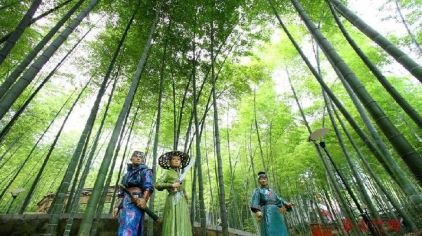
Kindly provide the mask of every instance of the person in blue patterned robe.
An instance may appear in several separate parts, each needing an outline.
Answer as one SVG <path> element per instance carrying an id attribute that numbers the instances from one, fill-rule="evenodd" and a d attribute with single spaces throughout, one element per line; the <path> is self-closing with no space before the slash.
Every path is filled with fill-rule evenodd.
<path id="1" fill-rule="evenodd" d="M 293 205 L 277 195 L 273 190 L 269 188 L 268 183 L 268 178 L 265 172 L 258 172 L 258 180 L 260 185 L 261 186 L 255 189 L 251 200 L 250 208 L 255 214 L 260 223 L 261 236 L 288 236 L 288 232 L 284 219 L 283 215 L 286 211 L 286 210 L 290 211 Z"/>
<path id="2" fill-rule="evenodd" d="M 154 189 L 153 182 L 153 175 L 152 170 L 145 165 L 145 155 L 143 152 L 135 151 L 131 158 L 131 164 L 128 164 L 126 173 L 121 180 L 121 185 L 125 186 L 127 190 L 131 193 L 135 200 L 133 201 L 129 195 L 120 190 L 118 194 L 119 198 L 113 211 L 113 217 L 119 218 L 119 223 L 118 236 L 142 236 L 144 229 L 144 213 L 141 209 L 145 208 L 148 200 Z"/>

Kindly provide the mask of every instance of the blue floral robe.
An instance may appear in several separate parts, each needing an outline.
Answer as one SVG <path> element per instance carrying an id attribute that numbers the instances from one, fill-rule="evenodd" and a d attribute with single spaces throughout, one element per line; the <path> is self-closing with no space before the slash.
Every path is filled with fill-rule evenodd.
<path id="1" fill-rule="evenodd" d="M 144 212 L 139 209 L 131 200 L 130 196 L 120 191 L 119 197 L 123 199 L 121 206 L 120 205 L 121 210 L 119 216 L 119 223 L 118 236 L 142 236 L 144 229 Z M 153 175 L 152 170 L 147 167 L 146 165 L 132 166 L 132 164 L 128 164 L 127 173 L 122 177 L 121 184 L 127 187 L 138 187 L 145 191 L 153 192 Z M 143 192 L 137 193 L 132 193 L 138 195 L 138 197 L 143 197 Z"/>
<path id="2" fill-rule="evenodd" d="M 251 201 L 251 205 L 250 207 L 253 212 L 261 211 L 263 216 L 260 223 L 261 236 L 288 236 L 287 228 L 285 224 L 283 215 L 280 213 L 279 208 L 284 207 L 282 206 L 289 204 L 284 199 L 278 196 L 270 188 L 264 187 L 260 187 L 255 189 Z"/>

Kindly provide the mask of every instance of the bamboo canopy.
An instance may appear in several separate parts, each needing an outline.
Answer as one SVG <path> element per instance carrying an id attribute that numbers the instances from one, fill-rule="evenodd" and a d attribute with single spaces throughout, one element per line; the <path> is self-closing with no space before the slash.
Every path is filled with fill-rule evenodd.
<path id="1" fill-rule="evenodd" d="M 359 1 L 317 0 L 223 0 L 135 0 L 123 1 L 79 0 L 75 1 L 3 0 L 0 5 L 0 218 L 10 220 L 36 213 L 45 217 L 39 233 L 47 235 L 94 235 L 109 220 L 118 196 L 117 189 L 132 152 L 138 150 L 146 153 L 147 164 L 154 172 L 154 182 L 164 171 L 156 164 L 160 154 L 173 150 L 183 151 L 196 161 L 183 182 L 188 194 L 191 221 L 195 227 L 195 235 L 207 235 L 212 228 L 224 235 L 259 235 L 260 222 L 250 210 L 250 200 L 257 183 L 257 172 L 267 172 L 271 189 L 295 206 L 283 216 L 290 235 L 379 235 L 403 235 L 422 232 L 422 72 L 421 28 L 422 6 L 421 1 L 381 0 L 363 4 Z M 165 195 L 160 192 L 153 192 L 148 207 L 162 217 Z M 157 235 L 160 231 L 148 217 L 145 235 Z M 13 224 L 8 230 L 12 233 L 17 229 Z"/>

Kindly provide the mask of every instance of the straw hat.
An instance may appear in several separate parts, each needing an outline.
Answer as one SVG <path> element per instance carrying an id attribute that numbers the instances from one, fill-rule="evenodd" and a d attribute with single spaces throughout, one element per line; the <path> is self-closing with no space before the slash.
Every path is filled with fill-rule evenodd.
<path id="1" fill-rule="evenodd" d="M 180 157 L 181 161 L 181 167 L 179 168 L 184 168 L 189 165 L 190 159 L 189 155 L 183 152 L 179 151 L 170 151 L 160 156 L 158 161 L 160 166 L 165 169 L 169 169 L 171 168 L 170 163 L 170 161 L 173 156 L 177 156 Z"/>

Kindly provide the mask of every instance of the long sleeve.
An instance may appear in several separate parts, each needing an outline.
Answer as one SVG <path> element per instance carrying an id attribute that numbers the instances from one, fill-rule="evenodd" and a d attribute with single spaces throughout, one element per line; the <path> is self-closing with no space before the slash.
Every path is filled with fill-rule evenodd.
<path id="1" fill-rule="evenodd" d="M 279 208 L 284 206 L 289 204 L 288 203 L 288 202 L 281 197 L 277 195 L 277 205 Z"/>
<path id="2" fill-rule="evenodd" d="M 166 170 L 157 180 L 155 186 L 156 189 L 160 191 L 164 190 L 165 189 L 171 188 L 173 183 L 170 183 L 168 180 L 168 170 Z"/>
<path id="3" fill-rule="evenodd" d="M 146 169 L 148 170 L 145 170 L 143 178 L 143 189 L 151 193 L 154 191 L 153 180 L 153 173 L 151 169 Z"/>
<path id="4" fill-rule="evenodd" d="M 261 211 L 260 200 L 260 194 L 259 189 L 255 189 L 255 190 L 252 197 L 251 201 L 250 206 L 251 211 L 254 212 Z"/>

